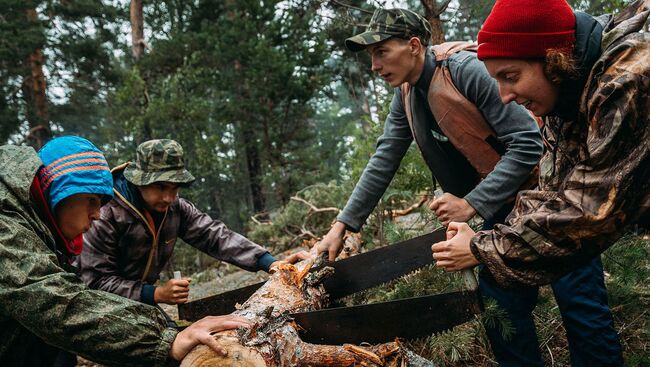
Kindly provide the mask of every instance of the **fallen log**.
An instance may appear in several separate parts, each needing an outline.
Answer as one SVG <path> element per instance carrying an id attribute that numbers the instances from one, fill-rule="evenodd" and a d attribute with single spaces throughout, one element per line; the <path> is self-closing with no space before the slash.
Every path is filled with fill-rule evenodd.
<path id="1" fill-rule="evenodd" d="M 302 342 L 298 333 L 299 326 L 287 315 L 292 313 L 322 309 L 328 302 L 328 297 L 320 284 L 334 269 L 326 267 L 316 272 L 308 272 L 314 262 L 304 261 L 297 265 L 283 264 L 277 267 L 267 282 L 232 314 L 252 320 L 253 326 L 247 330 L 231 330 L 215 334 L 215 338 L 228 352 L 226 356 L 219 356 L 206 346 L 197 346 L 182 360 L 181 367 L 228 366 L 256 367 L 267 366 L 301 366 L 312 367 L 321 366 L 344 367 L 350 366 L 433 367 L 432 363 L 408 350 L 398 341 L 373 346 L 339 345 L 319 345 Z"/>

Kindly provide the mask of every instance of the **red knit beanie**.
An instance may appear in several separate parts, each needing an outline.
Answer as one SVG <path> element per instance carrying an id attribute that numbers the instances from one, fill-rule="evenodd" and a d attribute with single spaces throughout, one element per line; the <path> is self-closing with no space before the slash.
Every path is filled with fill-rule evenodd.
<path id="1" fill-rule="evenodd" d="M 478 59 L 497 58 L 545 58 L 547 49 L 572 49 L 575 42 L 575 15 L 566 0 L 497 0 L 491 12 L 478 34 Z"/>

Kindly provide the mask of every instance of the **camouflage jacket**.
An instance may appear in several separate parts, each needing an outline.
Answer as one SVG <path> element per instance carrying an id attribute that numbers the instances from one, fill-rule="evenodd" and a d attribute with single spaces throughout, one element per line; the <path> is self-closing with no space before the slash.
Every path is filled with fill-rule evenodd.
<path id="1" fill-rule="evenodd" d="M 170 346 L 176 335 L 176 330 L 166 327 L 167 323 L 161 312 L 155 308 L 111 294 L 88 289 L 77 276 L 62 269 L 53 251 L 54 239 L 46 225 L 42 222 L 33 208 L 30 196 L 30 186 L 41 161 L 31 147 L 1 146 L 0 151 L 0 366 L 51 366 L 57 348 L 72 352 L 94 361 L 105 364 L 160 366 L 165 364 Z"/>
<path id="2" fill-rule="evenodd" d="M 110 292 L 145 303 L 153 303 L 153 288 L 143 293 L 143 287 L 154 284 L 171 257 L 178 238 L 213 257 L 220 259 L 251 271 L 260 270 L 258 260 L 264 256 L 272 258 L 265 249 L 230 229 L 223 223 L 198 210 L 193 204 L 181 197 L 172 203 L 157 229 L 152 227 L 136 203 L 130 202 L 127 197 L 129 193 L 114 189 L 115 198 L 101 208 L 101 218 L 94 222 L 91 229 L 84 236 L 84 248 L 79 260 L 82 279 L 92 288 Z M 113 173 L 117 187 L 121 188 L 127 185 L 118 166 Z M 130 191 L 128 187 L 122 190 Z"/>
<path id="3" fill-rule="evenodd" d="M 566 120 L 556 117 L 547 118 L 544 134 L 550 148 L 540 163 L 541 174 L 539 190 L 520 192 L 515 208 L 504 225 L 497 225 L 493 231 L 478 232 L 469 245 L 475 257 L 486 266 L 497 282 L 505 286 L 518 284 L 535 285 L 549 283 L 580 266 L 612 245 L 630 224 L 641 222 L 646 225 L 650 200 L 650 33 L 639 32 L 647 20 L 650 10 L 637 1 L 616 17 L 609 17 L 603 29 L 599 54 L 586 79 L 575 120 Z"/>

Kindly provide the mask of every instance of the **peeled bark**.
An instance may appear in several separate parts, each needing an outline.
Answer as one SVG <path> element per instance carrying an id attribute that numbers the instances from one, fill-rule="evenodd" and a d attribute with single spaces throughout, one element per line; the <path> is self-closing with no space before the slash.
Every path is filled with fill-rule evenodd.
<path id="1" fill-rule="evenodd" d="M 325 366 L 341 367 L 354 366 L 426 366 L 433 367 L 432 363 L 407 350 L 397 341 L 374 346 L 338 345 L 317 345 L 303 342 L 298 335 L 298 327 L 288 315 L 295 312 L 303 312 L 322 308 L 328 303 L 328 297 L 320 284 L 334 269 L 326 267 L 315 273 L 308 273 L 313 262 L 301 262 L 298 267 L 287 264 L 280 265 L 267 282 L 241 306 L 233 314 L 252 320 L 254 325 L 250 330 L 226 331 L 218 333 L 214 336 L 228 352 L 227 356 L 219 356 L 206 346 L 200 345 L 188 354 L 182 362 L 181 367 L 223 366 L 304 366 L 308 367 Z"/>

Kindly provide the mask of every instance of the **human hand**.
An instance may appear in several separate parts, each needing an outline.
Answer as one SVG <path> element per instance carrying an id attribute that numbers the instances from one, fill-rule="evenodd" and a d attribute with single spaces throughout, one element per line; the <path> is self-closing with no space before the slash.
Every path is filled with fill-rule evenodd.
<path id="1" fill-rule="evenodd" d="M 162 286 L 155 288 L 154 295 L 154 303 L 179 304 L 187 302 L 189 294 L 189 285 L 192 279 L 188 278 L 184 278 L 180 279 L 170 279 Z"/>
<path id="2" fill-rule="evenodd" d="M 475 233 L 469 225 L 465 223 L 451 222 L 448 226 L 446 234 L 447 240 L 433 244 L 431 248 L 433 258 L 436 262 L 436 266 L 440 267 L 447 271 L 457 271 L 478 265 L 479 261 L 473 255 L 470 248 L 470 242 Z"/>
<path id="3" fill-rule="evenodd" d="M 222 331 L 244 327 L 249 328 L 252 324 L 250 321 L 244 318 L 232 315 L 227 315 L 223 316 L 208 316 L 192 324 L 178 333 L 172 344 L 169 352 L 169 356 L 178 361 L 182 360 L 197 344 L 205 344 L 218 354 L 222 356 L 227 355 L 227 351 L 221 347 L 212 334 Z"/>
<path id="4" fill-rule="evenodd" d="M 346 228 L 345 224 L 337 221 L 332 227 L 328 233 L 323 237 L 321 241 L 314 245 L 310 252 L 313 256 L 317 256 L 321 253 L 326 252 L 328 253 L 329 261 L 335 261 L 336 258 L 343 246 L 343 238 L 345 234 Z"/>
<path id="5" fill-rule="evenodd" d="M 303 250 L 290 255 L 285 258 L 286 259 L 276 261 L 272 263 L 271 264 L 269 268 L 271 270 L 278 266 L 279 264 L 283 263 L 294 264 L 302 260 L 305 260 L 313 258 L 313 255 L 309 252 Z"/>
<path id="6" fill-rule="evenodd" d="M 435 213 L 439 220 L 444 226 L 448 226 L 450 222 L 465 222 L 472 218 L 476 213 L 475 209 L 463 198 L 459 198 L 449 193 L 444 193 L 444 194 L 433 199 L 429 204 L 429 208 Z"/>

